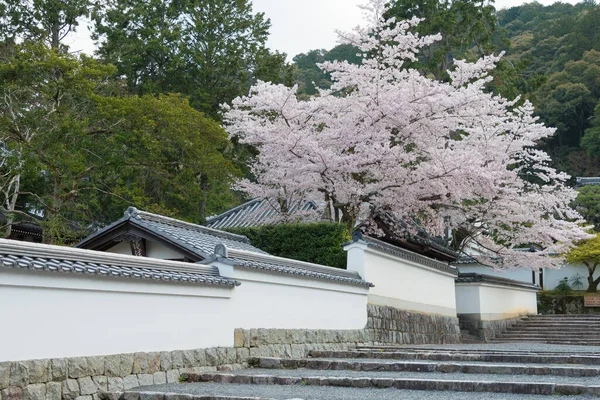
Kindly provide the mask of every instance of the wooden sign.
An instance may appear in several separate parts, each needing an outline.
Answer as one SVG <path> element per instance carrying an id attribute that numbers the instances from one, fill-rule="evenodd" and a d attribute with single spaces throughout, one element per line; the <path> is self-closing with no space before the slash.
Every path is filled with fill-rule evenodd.
<path id="1" fill-rule="evenodd" d="M 585 296 L 584 299 L 584 306 L 587 307 L 600 307 L 600 296 Z"/>

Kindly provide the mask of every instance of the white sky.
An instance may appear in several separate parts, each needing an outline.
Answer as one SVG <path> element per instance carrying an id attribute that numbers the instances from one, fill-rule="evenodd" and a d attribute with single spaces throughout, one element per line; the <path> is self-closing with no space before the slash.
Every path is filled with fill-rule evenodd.
<path id="1" fill-rule="evenodd" d="M 329 49 L 337 45 L 337 36 L 334 30 L 349 31 L 354 27 L 363 23 L 362 18 L 362 11 L 356 6 L 367 2 L 364 0 L 252 0 L 255 12 L 264 12 L 267 18 L 270 18 L 272 25 L 268 42 L 268 46 L 272 49 L 287 53 L 290 60 L 297 54 L 320 48 Z M 82 50 L 89 53 L 93 51 L 94 46 L 85 28 L 80 27 L 79 32 L 71 36 L 67 42 L 73 51 Z M 522 0 L 496 0 L 495 5 L 497 9 L 506 8 L 526 3 Z M 539 3 L 546 5 L 552 4 L 556 0 L 538 0 Z M 578 0 L 560 0 L 574 5 Z"/>

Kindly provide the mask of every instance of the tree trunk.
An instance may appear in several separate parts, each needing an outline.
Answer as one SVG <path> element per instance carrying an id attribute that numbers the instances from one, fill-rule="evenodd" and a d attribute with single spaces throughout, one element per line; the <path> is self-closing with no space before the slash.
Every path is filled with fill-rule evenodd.
<path id="1" fill-rule="evenodd" d="M 208 181 L 206 177 L 207 176 L 202 175 L 200 179 L 200 187 L 202 191 L 202 196 L 199 202 L 198 209 L 199 213 L 200 221 L 204 222 L 206 217 L 206 211 L 207 195 L 209 187 Z"/>
<path id="2" fill-rule="evenodd" d="M 600 280 L 594 280 L 590 277 L 588 277 L 588 281 L 589 285 L 587 291 L 588 292 L 597 292 L 597 289 L 600 282 Z"/>
<path id="3" fill-rule="evenodd" d="M 598 264 L 597 262 L 592 265 L 591 265 L 586 262 L 584 263 L 588 269 L 589 275 L 587 278 L 588 282 L 588 287 L 587 292 L 593 292 L 593 293 L 597 292 L 598 285 L 600 284 L 600 276 L 596 279 L 594 279 L 594 274 L 596 270 Z"/>

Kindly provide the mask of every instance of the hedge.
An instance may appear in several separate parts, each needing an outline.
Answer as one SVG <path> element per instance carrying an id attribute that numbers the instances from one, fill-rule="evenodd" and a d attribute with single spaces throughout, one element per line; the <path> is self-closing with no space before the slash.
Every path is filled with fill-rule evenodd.
<path id="1" fill-rule="evenodd" d="M 346 254 L 341 245 L 349 241 L 351 236 L 345 225 L 330 223 L 304 223 L 300 224 L 287 224 L 228 229 L 229 232 L 244 235 L 248 237 L 252 245 L 273 255 L 345 269 L 346 265 Z"/>

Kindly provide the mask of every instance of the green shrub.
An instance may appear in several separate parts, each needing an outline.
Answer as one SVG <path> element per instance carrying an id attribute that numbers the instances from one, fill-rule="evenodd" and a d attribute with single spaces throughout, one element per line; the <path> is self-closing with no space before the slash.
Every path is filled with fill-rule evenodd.
<path id="1" fill-rule="evenodd" d="M 308 224 L 287 224 L 228 229 L 229 232 L 244 235 L 249 238 L 252 245 L 273 255 L 345 269 L 346 265 L 346 254 L 341 245 L 350 240 L 351 236 L 345 225 L 329 223 L 312 223 Z"/>
<path id="2" fill-rule="evenodd" d="M 561 280 L 560 280 L 558 284 L 554 289 L 555 292 L 559 294 L 567 294 L 571 292 L 572 290 L 571 285 L 570 287 L 569 281 L 567 277 L 566 277 Z"/>

